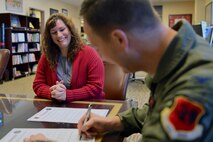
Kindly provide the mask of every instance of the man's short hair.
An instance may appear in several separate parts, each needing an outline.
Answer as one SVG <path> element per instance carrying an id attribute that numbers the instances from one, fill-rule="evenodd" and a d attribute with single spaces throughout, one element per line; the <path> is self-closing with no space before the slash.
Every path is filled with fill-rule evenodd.
<path id="1" fill-rule="evenodd" d="M 103 37 L 107 36 L 107 35 L 111 30 L 115 28 L 119 28 L 125 31 L 129 31 L 135 28 L 139 28 L 143 31 L 145 31 L 151 29 L 159 22 L 159 18 L 156 16 L 156 12 L 154 11 L 152 6 L 149 0 L 84 0 L 84 1 L 81 7 L 80 14 L 97 34 Z"/>

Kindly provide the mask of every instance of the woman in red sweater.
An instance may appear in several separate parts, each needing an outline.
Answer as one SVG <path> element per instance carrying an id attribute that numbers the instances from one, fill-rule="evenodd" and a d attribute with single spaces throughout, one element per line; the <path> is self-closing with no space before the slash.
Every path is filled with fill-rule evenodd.
<path id="1" fill-rule="evenodd" d="M 104 68 L 102 60 L 94 49 L 88 46 L 83 45 L 77 32 L 72 21 L 63 15 L 58 13 L 52 15 L 47 21 L 45 27 L 42 43 L 42 49 L 43 53 L 39 61 L 37 69 L 35 78 L 33 84 L 33 89 L 37 96 L 50 99 L 53 98 L 62 101 L 69 101 L 91 99 L 100 99 L 104 98 L 103 86 L 104 82 Z"/>

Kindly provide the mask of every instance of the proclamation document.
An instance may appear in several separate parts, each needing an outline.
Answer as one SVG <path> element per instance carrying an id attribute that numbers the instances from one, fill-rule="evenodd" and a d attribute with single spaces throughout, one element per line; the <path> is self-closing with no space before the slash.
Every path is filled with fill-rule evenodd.
<path id="1" fill-rule="evenodd" d="M 86 113 L 87 109 L 88 108 L 72 108 L 54 107 L 46 107 L 28 119 L 26 120 L 30 121 L 45 122 L 68 123 L 78 123 L 79 119 Z M 106 117 L 109 110 L 107 109 L 91 109 L 91 112 L 99 115 L 102 116 Z"/>
<path id="2" fill-rule="evenodd" d="M 80 140 L 80 135 L 79 137 L 78 130 L 76 129 L 61 129 L 41 128 L 14 128 L 6 135 L 0 140 L 0 142 L 24 142 L 25 137 L 26 138 L 28 138 L 32 135 L 38 134 L 42 134 L 49 139 L 55 142 L 95 142 L 95 138 L 91 139 L 87 139 L 83 138 L 84 139 Z"/>

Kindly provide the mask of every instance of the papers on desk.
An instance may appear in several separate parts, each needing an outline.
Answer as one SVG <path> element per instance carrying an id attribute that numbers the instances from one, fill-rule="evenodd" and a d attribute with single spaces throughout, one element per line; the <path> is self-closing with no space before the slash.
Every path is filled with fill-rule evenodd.
<path id="1" fill-rule="evenodd" d="M 78 131 L 77 129 L 51 129 L 41 128 L 43 129 L 37 128 L 33 128 L 35 129 L 29 128 L 14 128 L 4 137 L 0 140 L 0 142 L 23 142 L 25 138 L 29 138 L 32 134 L 33 135 L 41 133 L 42 134 L 49 139 L 57 142 L 95 142 L 95 138 L 91 139 L 89 139 L 79 140 L 79 136 Z"/>
<path id="2" fill-rule="evenodd" d="M 86 113 L 87 109 L 81 108 L 71 108 L 53 107 L 46 107 L 28 119 L 26 120 L 30 121 L 47 122 L 67 123 L 78 123 L 79 119 Z M 106 117 L 107 114 L 109 110 L 107 109 L 92 109 L 91 113 L 92 112 L 99 115 Z"/>

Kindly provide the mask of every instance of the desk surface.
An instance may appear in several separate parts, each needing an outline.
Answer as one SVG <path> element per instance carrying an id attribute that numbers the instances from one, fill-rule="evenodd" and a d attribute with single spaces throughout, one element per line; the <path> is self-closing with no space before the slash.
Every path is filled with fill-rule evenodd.
<path id="1" fill-rule="evenodd" d="M 102 108 L 106 108 L 110 110 L 108 117 L 116 115 L 119 112 L 121 112 L 129 108 L 129 103 L 125 101 L 102 100 L 78 101 L 65 103 L 50 100 L 35 98 L 28 98 L 25 96 L 10 95 L 0 94 L 0 112 L 1 112 L 3 116 L 2 123 L 3 124 L 0 128 L 0 139 L 5 135 L 13 128 L 76 128 L 76 124 L 65 123 L 61 123 L 39 122 L 30 122 L 26 120 L 42 109 L 47 106 L 55 107 L 80 108 L 87 108 L 88 104 L 92 102 L 94 104 L 94 108 L 100 109 Z M 115 133 L 113 134 L 108 134 L 103 136 L 105 137 L 101 138 L 99 138 L 95 141 L 107 142 L 111 141 L 115 142 L 118 141 L 122 141 L 123 137 L 120 137 L 119 133 Z"/>

